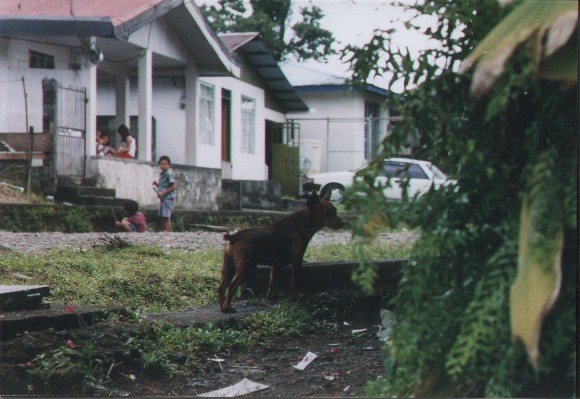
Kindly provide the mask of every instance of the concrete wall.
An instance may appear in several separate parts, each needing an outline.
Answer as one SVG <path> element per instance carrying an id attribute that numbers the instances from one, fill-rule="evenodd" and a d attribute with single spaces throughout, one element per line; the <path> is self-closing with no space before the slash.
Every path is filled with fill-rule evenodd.
<path id="1" fill-rule="evenodd" d="M 157 163 L 135 160 L 128 160 L 109 157 L 91 157 L 89 161 L 89 175 L 96 177 L 96 187 L 116 189 L 116 197 L 136 200 L 143 207 L 157 207 L 159 202 L 152 187 L 152 181 L 158 181 L 160 171 Z M 181 209 L 192 209 L 215 210 L 218 206 L 218 198 L 221 192 L 221 171 L 217 169 L 201 168 L 176 164 L 172 164 L 176 180 L 176 198 L 175 207 Z"/>
<path id="2" fill-rule="evenodd" d="M 220 197 L 220 209 L 225 210 L 255 209 L 266 210 L 279 210 L 282 206 L 281 196 L 282 192 L 281 184 L 277 181 L 224 180 L 222 182 L 222 193 Z"/>

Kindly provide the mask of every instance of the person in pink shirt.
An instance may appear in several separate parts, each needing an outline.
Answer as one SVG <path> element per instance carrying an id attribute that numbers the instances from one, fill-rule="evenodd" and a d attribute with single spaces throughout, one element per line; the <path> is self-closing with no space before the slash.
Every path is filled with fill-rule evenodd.
<path id="1" fill-rule="evenodd" d="M 147 231 L 147 223 L 145 215 L 139 211 L 139 206 L 137 202 L 132 200 L 127 200 L 124 205 L 125 217 L 120 221 L 115 221 L 115 226 L 120 229 L 122 229 L 127 232 L 143 232 Z"/>

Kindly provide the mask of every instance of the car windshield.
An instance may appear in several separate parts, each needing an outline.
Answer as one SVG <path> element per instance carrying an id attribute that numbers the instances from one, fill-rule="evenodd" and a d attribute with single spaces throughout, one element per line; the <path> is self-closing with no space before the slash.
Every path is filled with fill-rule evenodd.
<path id="1" fill-rule="evenodd" d="M 434 174 L 434 176 L 438 179 L 446 180 L 448 177 L 439 169 L 435 166 L 435 165 L 431 164 L 429 166 L 430 171 Z"/>

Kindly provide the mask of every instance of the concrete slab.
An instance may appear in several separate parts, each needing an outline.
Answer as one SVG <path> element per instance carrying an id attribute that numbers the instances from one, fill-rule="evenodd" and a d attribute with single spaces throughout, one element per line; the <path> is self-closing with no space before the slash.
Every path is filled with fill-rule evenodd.
<path id="1" fill-rule="evenodd" d="M 50 288 L 46 285 L 0 285 L 0 311 L 40 308 L 45 297 L 50 295 Z"/>
<path id="2" fill-rule="evenodd" d="M 70 306 L 59 304 L 52 304 L 49 309 L 23 310 L 7 312 L 0 312 L 0 340 L 7 340 L 26 331 L 31 332 L 44 330 L 50 328 L 57 330 L 64 330 L 77 328 L 83 326 L 91 325 L 111 312 L 120 313 L 125 309 L 121 307 L 108 307 L 92 305 L 82 305 Z"/>
<path id="3" fill-rule="evenodd" d="M 207 324 L 208 323 L 232 323 L 251 314 L 267 309 L 267 306 L 251 305 L 243 301 L 237 301 L 232 305 L 236 309 L 236 313 L 221 313 L 217 301 L 216 303 L 201 306 L 177 312 L 163 313 L 158 313 L 146 314 L 149 320 L 168 322 L 183 327 Z"/>
<path id="4" fill-rule="evenodd" d="M 300 273 L 301 291 L 307 293 L 321 292 L 326 290 L 357 289 L 359 288 L 352 280 L 353 269 L 359 264 L 350 261 L 342 262 L 305 262 Z M 377 274 L 375 282 L 375 287 L 387 288 L 396 286 L 400 278 L 400 269 L 407 259 L 388 259 L 368 261 L 374 267 Z M 269 285 L 270 268 L 265 266 L 258 266 L 255 271 L 249 274 L 247 281 L 247 288 L 251 289 L 255 294 L 265 294 Z M 275 290 L 288 291 L 290 287 L 291 269 L 289 265 L 278 272 Z"/>

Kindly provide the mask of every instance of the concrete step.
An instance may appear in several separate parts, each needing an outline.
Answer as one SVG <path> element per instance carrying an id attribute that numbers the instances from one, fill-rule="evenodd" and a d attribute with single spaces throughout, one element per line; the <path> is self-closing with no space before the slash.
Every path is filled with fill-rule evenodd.
<path id="1" fill-rule="evenodd" d="M 68 306 L 60 304 L 51 304 L 49 308 L 45 309 L 31 310 L 25 310 L 9 312 L 3 312 L 0 321 L 0 341 L 8 340 L 19 334 L 26 332 L 41 331 L 51 328 L 57 331 L 77 328 L 91 325 L 101 320 L 109 313 L 122 313 L 126 310 L 121 307 L 109 307 L 94 305 L 80 305 Z"/>
<path id="2" fill-rule="evenodd" d="M 65 201 L 67 197 L 73 199 L 76 197 L 110 197 L 114 198 L 116 195 L 116 190 L 114 189 L 101 188 L 85 186 L 58 186 L 56 195 L 55 199 L 63 198 Z"/>
<path id="3" fill-rule="evenodd" d="M 30 309 L 41 308 L 45 297 L 50 295 L 50 291 L 49 286 L 43 285 L 0 285 L 0 311 L 8 311 L 24 309 Z"/>

